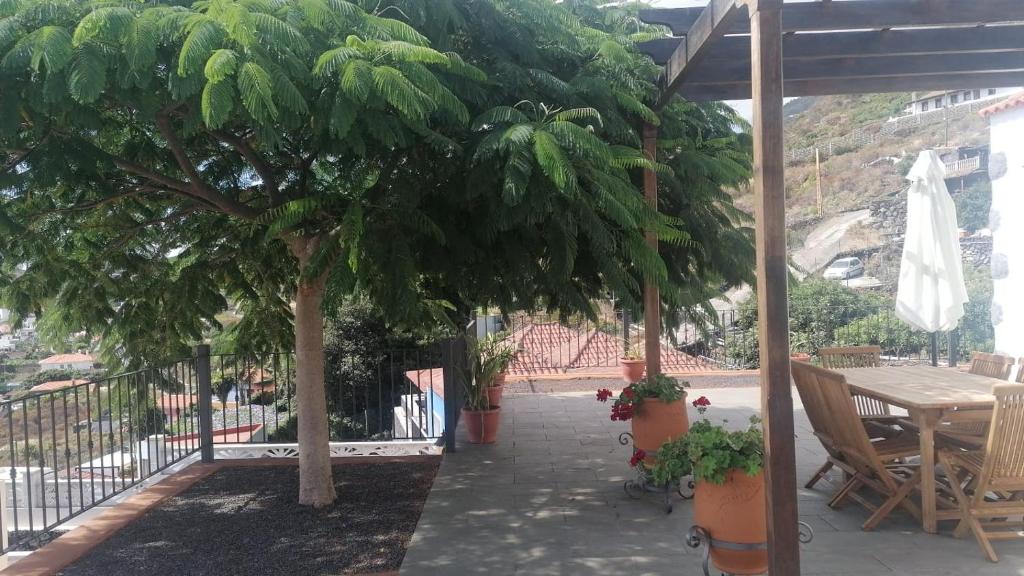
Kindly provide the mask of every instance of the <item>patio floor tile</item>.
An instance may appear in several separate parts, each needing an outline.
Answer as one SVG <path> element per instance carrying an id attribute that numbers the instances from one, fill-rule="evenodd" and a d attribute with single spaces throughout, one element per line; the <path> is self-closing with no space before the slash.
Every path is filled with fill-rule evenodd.
<path id="1" fill-rule="evenodd" d="M 662 496 L 653 493 L 635 501 L 624 493 L 622 483 L 634 476 L 627 463 L 632 447 L 620 445 L 617 438 L 629 425 L 608 420 L 608 407 L 594 401 L 593 392 L 570 394 L 506 394 L 500 442 L 490 446 L 471 446 L 460 439 L 456 452 L 444 458 L 401 569 L 402 576 L 421 576 L 473 574 L 502 575 L 700 575 L 702 553 L 685 546 L 685 535 L 693 523 L 693 505 L 673 494 L 674 512 L 665 515 Z M 815 539 L 802 547 L 802 573 L 806 576 L 1024 576 L 1024 546 L 1017 542 L 996 543 L 1002 563 L 987 563 L 973 539 L 957 540 L 951 536 L 951 526 L 941 535 L 928 535 L 907 515 L 897 511 L 872 533 L 859 529 L 869 513 L 853 503 L 838 511 L 827 506 L 832 488 L 822 481 L 815 490 L 798 490 L 800 518 L 814 529 Z M 691 390 L 692 395 L 706 395 L 714 401 L 713 419 L 728 419 L 731 428 L 741 428 L 760 407 L 759 389 Z M 826 459 L 798 404 L 796 416 L 798 472 L 801 485 Z"/>

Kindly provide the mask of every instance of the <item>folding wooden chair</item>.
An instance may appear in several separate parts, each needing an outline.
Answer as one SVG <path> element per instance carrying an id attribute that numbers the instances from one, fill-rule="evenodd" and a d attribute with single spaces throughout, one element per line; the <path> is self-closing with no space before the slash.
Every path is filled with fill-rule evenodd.
<path id="1" fill-rule="evenodd" d="M 937 431 L 944 442 L 969 450 L 975 450 L 984 448 L 989 429 L 990 418 L 986 415 L 968 415 L 964 421 L 952 422 L 940 427 Z M 975 374 L 1003 380 L 1008 379 L 1015 365 L 1015 359 L 1006 356 L 979 352 L 974 352 L 972 356 L 969 372 Z"/>
<path id="2" fill-rule="evenodd" d="M 815 434 L 828 454 L 827 460 L 804 487 L 811 490 L 832 468 L 837 467 L 845 473 L 848 481 L 858 473 L 856 467 L 849 462 L 834 438 L 840 432 L 835 432 L 836 422 L 821 388 L 820 379 L 823 374 L 841 378 L 841 375 L 798 361 L 792 361 L 793 378 L 809 421 Z M 869 442 L 877 455 L 884 462 L 892 462 L 919 454 L 919 439 L 915 433 L 902 431 L 898 436 L 883 438 Z M 871 423 L 871 417 L 855 417 L 860 423 Z M 866 439 L 868 428 L 861 424 Z M 848 494 L 849 490 L 845 484 L 841 490 L 845 488 Z M 835 504 L 841 505 L 841 500 Z"/>
<path id="3" fill-rule="evenodd" d="M 881 366 L 881 348 L 877 346 L 853 346 L 849 347 L 840 347 L 822 348 L 818 350 L 818 356 L 824 368 L 833 370 L 848 368 L 877 367 Z M 859 395 L 854 396 L 858 412 L 861 416 L 887 416 L 892 413 L 889 405 L 879 400 Z"/>
<path id="4" fill-rule="evenodd" d="M 830 461 L 849 475 L 847 481 L 828 505 L 837 509 L 847 500 L 854 500 L 873 513 L 861 527 L 865 530 L 872 530 L 897 507 L 901 507 L 920 520 L 920 508 L 908 498 L 920 484 L 921 474 L 920 466 L 899 461 L 919 453 L 919 441 L 915 434 L 908 432 L 897 437 L 872 442 L 857 411 L 850 389 L 842 374 L 795 361 L 794 373 L 800 373 L 803 379 L 816 384 L 827 418 L 825 422 L 835 456 L 830 455 Z M 881 505 L 877 505 L 859 494 L 865 487 L 885 499 Z"/>
<path id="5" fill-rule="evenodd" d="M 963 536 L 969 529 L 990 561 L 997 562 L 998 558 L 990 541 L 1024 538 L 1024 502 L 1021 498 L 1024 493 L 1024 383 L 1008 383 L 995 386 L 992 393 L 997 397 L 985 451 L 963 451 L 946 448 L 939 450 L 939 459 L 946 471 L 961 514 L 961 522 L 957 529 L 957 537 Z M 961 472 L 969 477 L 966 482 L 960 480 Z"/>

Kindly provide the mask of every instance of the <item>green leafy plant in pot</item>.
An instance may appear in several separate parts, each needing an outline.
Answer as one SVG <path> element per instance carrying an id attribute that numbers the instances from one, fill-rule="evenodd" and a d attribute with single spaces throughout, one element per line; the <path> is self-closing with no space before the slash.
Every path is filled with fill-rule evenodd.
<path id="1" fill-rule="evenodd" d="M 469 373 L 459 375 L 465 392 L 465 404 L 461 413 L 470 443 L 487 444 L 496 442 L 498 429 L 500 422 L 500 407 L 492 404 L 489 391 L 497 373 L 495 370 L 497 363 L 483 353 L 484 347 L 480 341 L 470 338 L 469 343 Z"/>
<path id="2" fill-rule="evenodd" d="M 515 356 L 516 350 L 514 346 L 508 342 L 508 339 L 499 333 L 495 333 L 488 336 L 478 344 L 475 361 L 478 367 L 477 378 L 481 380 L 486 387 L 490 406 L 500 407 L 508 368 Z"/>
<path id="3" fill-rule="evenodd" d="M 662 445 L 651 472 L 654 482 L 660 485 L 676 482 L 691 474 L 695 482 L 695 523 L 717 540 L 743 544 L 762 545 L 767 539 L 763 470 L 764 462 L 764 441 L 759 419 L 755 415 L 745 429 L 731 430 L 720 424 L 711 423 L 705 416 L 711 402 L 703 395 L 692 402 L 702 418 L 692 425 L 686 435 Z M 766 549 L 734 550 L 711 548 L 711 557 L 717 567 L 727 573 L 739 575 L 763 574 L 769 569 Z"/>
<path id="4" fill-rule="evenodd" d="M 642 461 L 648 464 L 653 463 L 658 448 L 667 441 L 679 438 L 687 432 L 689 424 L 685 406 L 686 389 L 689 385 L 663 374 L 657 374 L 625 387 L 613 403 L 610 418 L 614 421 L 630 421 L 634 447 L 637 453 L 643 453 Z M 603 402 L 612 398 L 612 391 L 603 388 L 597 392 L 597 399 Z"/>
<path id="5" fill-rule="evenodd" d="M 631 343 L 628 334 L 624 343 L 624 354 L 620 361 L 623 379 L 630 384 L 638 382 L 643 378 L 646 364 L 646 361 L 643 354 L 643 344 L 639 342 L 635 344 Z"/>

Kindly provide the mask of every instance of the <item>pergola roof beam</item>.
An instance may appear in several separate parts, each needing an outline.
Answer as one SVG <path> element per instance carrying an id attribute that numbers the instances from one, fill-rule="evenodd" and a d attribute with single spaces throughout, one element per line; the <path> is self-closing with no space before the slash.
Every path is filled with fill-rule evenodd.
<path id="1" fill-rule="evenodd" d="M 995 21 L 1008 22 L 1024 22 L 1024 3 L 1019 0 L 849 0 L 840 2 L 808 2 L 786 3 L 782 10 L 783 32 L 860 30 L 982 24 Z M 700 18 L 702 8 L 666 8 L 640 11 L 640 19 L 648 23 L 668 25 L 675 35 L 685 35 Z M 749 34 L 749 21 L 739 18 L 725 32 L 729 34 Z"/>
<path id="2" fill-rule="evenodd" d="M 810 60 L 784 60 L 785 81 L 837 79 L 857 79 L 881 77 L 907 77 L 946 74 L 997 72 L 1024 72 L 1024 51 L 1011 52 L 954 54 L 945 56 L 923 55 L 862 58 L 833 58 Z M 736 78 L 750 77 L 750 61 L 722 58 L 714 57 L 698 70 L 694 70 L 688 77 L 687 84 L 723 84 L 734 83 Z"/>
<path id="3" fill-rule="evenodd" d="M 711 0 L 691 27 L 686 36 L 665 65 L 665 84 L 662 88 L 665 94 L 670 95 L 676 90 L 685 78 L 687 69 L 698 65 L 710 50 L 712 44 L 724 35 L 724 31 L 732 25 L 733 21 L 740 20 L 735 17 L 740 10 L 738 0 Z"/>
<path id="4" fill-rule="evenodd" d="M 803 33 L 787 35 L 783 40 L 785 60 L 834 58 L 845 57 L 878 57 L 972 53 L 993 53 L 1024 50 L 1024 25 L 955 28 L 914 29 L 828 33 Z M 750 36 L 726 36 L 715 44 L 714 59 L 731 60 L 740 59 L 750 62 Z M 657 64 L 664 64 L 684 39 L 673 37 L 667 37 L 640 44 L 640 49 L 652 57 Z"/>
<path id="5" fill-rule="evenodd" d="M 911 76 L 884 76 L 861 78 L 836 78 L 796 80 L 788 79 L 784 81 L 784 93 L 786 97 L 920 91 L 1012 87 L 1024 86 L 1024 72 L 984 71 L 975 73 L 945 73 Z M 700 84 L 686 83 L 677 93 L 692 101 L 708 101 L 750 99 L 752 93 L 751 82 L 745 81 L 732 83 L 714 84 Z"/>

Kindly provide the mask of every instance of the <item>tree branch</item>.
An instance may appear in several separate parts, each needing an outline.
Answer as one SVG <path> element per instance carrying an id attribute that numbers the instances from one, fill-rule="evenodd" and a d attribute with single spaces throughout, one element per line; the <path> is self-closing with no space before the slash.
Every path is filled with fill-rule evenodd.
<path id="1" fill-rule="evenodd" d="M 188 178 L 190 183 L 189 190 L 192 194 L 207 201 L 224 213 L 248 220 L 255 220 L 260 212 L 251 207 L 231 199 L 218 192 L 207 184 L 202 178 L 188 156 L 184 147 L 174 131 L 166 110 L 157 114 L 157 126 L 167 143 L 179 166 Z"/>
<path id="2" fill-rule="evenodd" d="M 251 164 L 261 179 L 263 187 L 270 198 L 272 204 L 276 206 L 281 204 L 281 200 L 276 176 L 273 168 L 268 161 L 264 158 L 243 138 L 221 130 L 210 130 L 209 133 L 216 138 L 230 145 Z"/>

